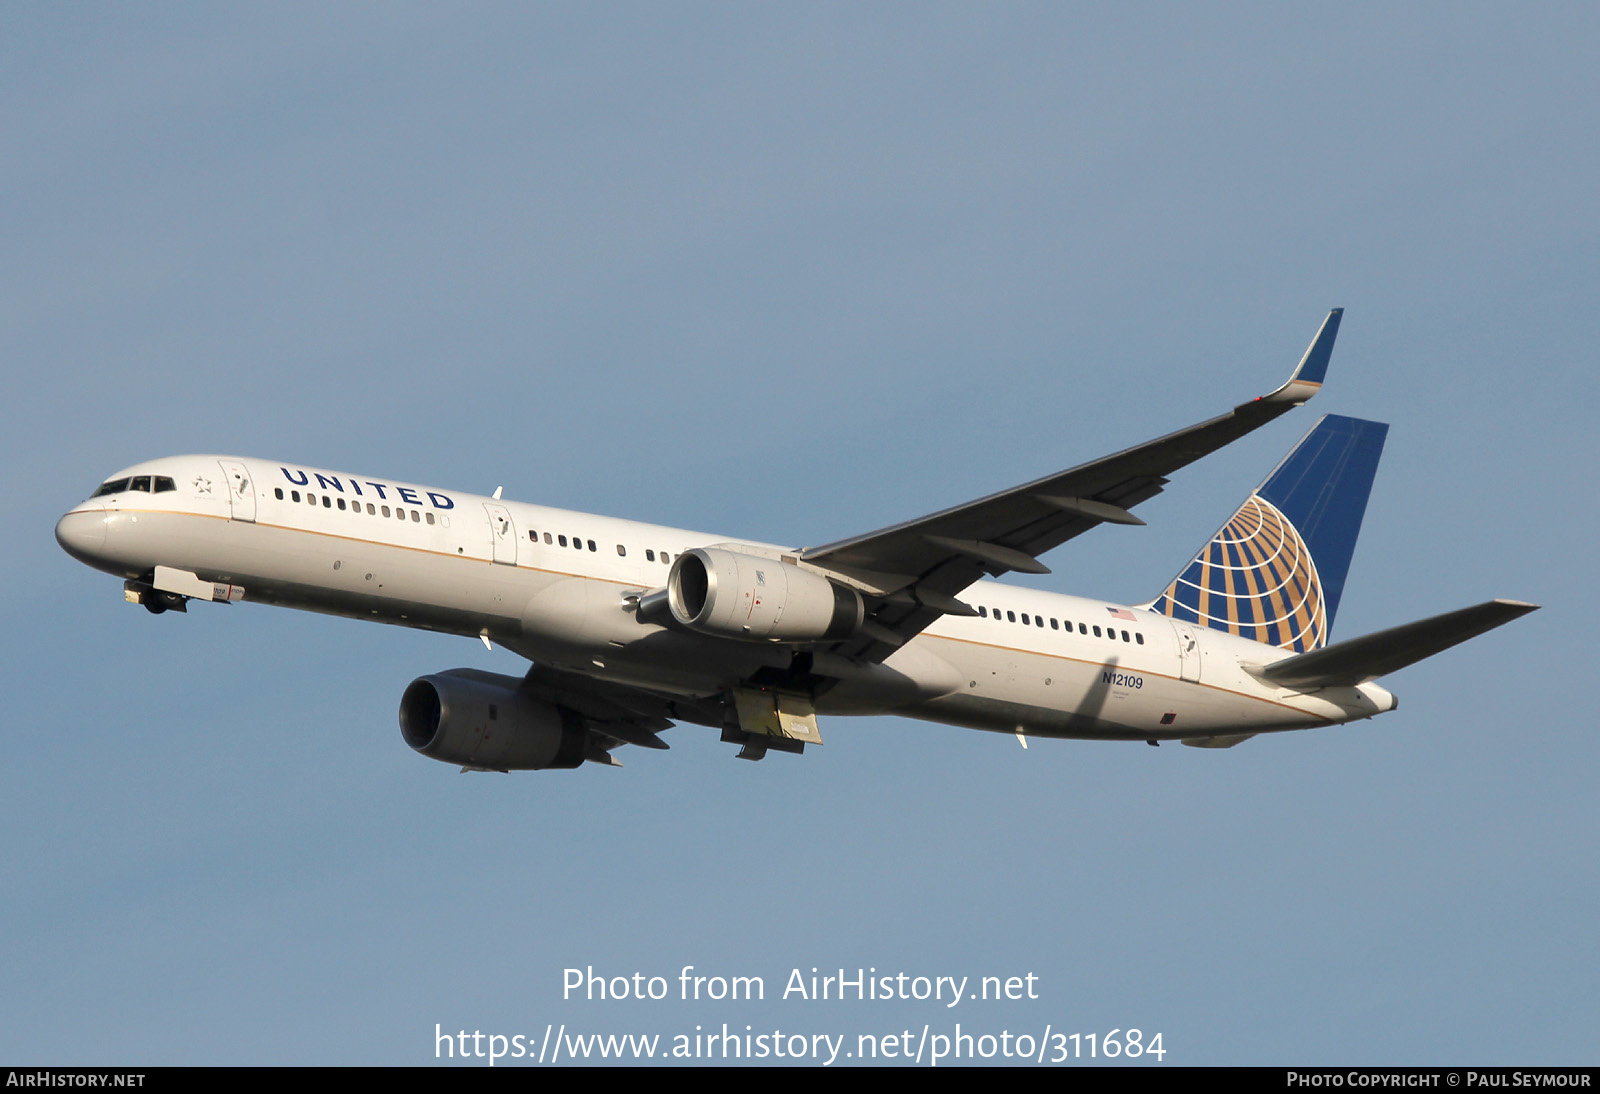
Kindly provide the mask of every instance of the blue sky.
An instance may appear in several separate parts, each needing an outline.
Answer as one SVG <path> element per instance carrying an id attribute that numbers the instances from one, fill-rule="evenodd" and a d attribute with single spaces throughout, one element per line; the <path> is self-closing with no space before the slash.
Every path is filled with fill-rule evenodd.
<path id="1" fill-rule="evenodd" d="M 1594 337 L 1600 138 L 1593 7 L 884 5 L 8 6 L 0 10 L 0 324 L 11 412 L 0 446 L 13 480 L 6 588 L 11 743 L 0 779 L 0 1058 L 24 1063 L 431 1063 L 435 1030 L 693 1033 L 695 1025 L 827 1033 L 1159 1030 L 1171 1063 L 1594 1063 L 1597 972 L 1593 713 Z M 1055 552 L 1042 587 L 1133 602 L 1153 597 L 1321 411 L 1381 419 L 1393 428 L 1334 632 L 1343 638 L 1501 595 L 1544 604 L 1537 614 L 1388 679 L 1401 709 L 1366 725 L 1255 740 L 1226 752 L 1011 738 L 895 719 L 823 720 L 824 747 L 745 765 L 707 729 L 672 730 L 672 752 L 625 754 L 623 769 L 464 777 L 403 747 L 393 712 L 410 678 L 461 664 L 517 673 L 516 658 L 471 642 L 245 605 L 150 618 L 53 543 L 54 519 L 114 469 L 155 455 L 211 451 L 259 455 L 777 542 L 824 543 L 987 493 L 1205 418 L 1282 380 L 1330 306 L 1348 311 L 1318 403 L 1179 474 L 1136 529 L 1106 527 Z M 811 1004 L 775 999 L 792 968 L 967 976 L 1036 974 L 1040 999 L 951 1010 L 922 1002 Z M 767 980 L 759 1005 L 562 1001 L 563 968 L 675 977 L 682 966 Z"/>

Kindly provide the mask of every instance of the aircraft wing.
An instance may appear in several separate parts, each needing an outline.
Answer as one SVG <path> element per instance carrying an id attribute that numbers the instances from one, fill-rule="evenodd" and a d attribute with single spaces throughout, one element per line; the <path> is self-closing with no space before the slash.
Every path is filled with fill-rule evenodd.
<path id="1" fill-rule="evenodd" d="M 1278 389 L 1214 418 L 1135 447 L 944 511 L 849 539 L 803 550 L 800 557 L 807 563 L 835 573 L 868 592 L 875 605 L 861 634 L 835 647 L 837 653 L 866 660 L 881 660 L 943 614 L 977 614 L 955 596 L 983 576 L 1010 572 L 1049 573 L 1036 557 L 1101 523 L 1143 524 L 1130 508 L 1160 492 L 1173 472 L 1262 426 L 1312 397 L 1322 384 L 1342 315 L 1342 308 L 1330 311 L 1290 379 Z"/>
<path id="2" fill-rule="evenodd" d="M 658 735 L 679 720 L 719 727 L 724 719 L 720 703 L 713 701 L 701 702 L 662 694 L 558 669 L 535 661 L 525 676 L 522 689 L 535 698 L 583 716 L 591 733 L 602 735 L 601 745 L 607 750 L 623 743 L 656 750 L 670 747 Z"/>

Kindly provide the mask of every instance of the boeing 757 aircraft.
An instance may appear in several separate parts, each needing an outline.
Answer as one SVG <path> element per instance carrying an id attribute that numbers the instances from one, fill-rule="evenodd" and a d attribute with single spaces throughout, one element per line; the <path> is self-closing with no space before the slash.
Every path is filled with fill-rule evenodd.
<path id="1" fill-rule="evenodd" d="M 1334 725 L 1394 710 L 1397 699 L 1373 680 L 1534 610 L 1534 605 L 1501 599 L 1336 644 L 1328 641 L 1388 426 L 1332 414 L 1320 419 L 1179 574 L 1148 603 L 1128 606 L 998 583 L 1006 572 L 1049 573 L 1038 557 L 1102 523 L 1142 524 L 1132 508 L 1161 491 L 1172 473 L 1309 400 L 1321 387 L 1342 314 L 1332 311 L 1284 386 L 1215 418 L 1119 453 L 915 520 L 816 547 L 775 546 L 398 482 L 270 460 L 213 455 L 164 458 L 120 470 L 58 521 L 56 538 L 73 557 L 124 579 L 125 598 L 155 613 L 185 610 L 190 601 L 261 602 L 496 641 L 533 662 L 522 679 L 462 667 L 419 677 L 405 689 L 399 708 L 403 739 L 421 754 L 470 770 L 573 768 L 586 761 L 611 764 L 620 745 L 667 748 L 659 735 L 677 720 L 713 727 L 748 760 L 821 742 L 816 715 L 895 714 L 1028 737 L 1136 740 L 1228 748 L 1258 733 Z"/>

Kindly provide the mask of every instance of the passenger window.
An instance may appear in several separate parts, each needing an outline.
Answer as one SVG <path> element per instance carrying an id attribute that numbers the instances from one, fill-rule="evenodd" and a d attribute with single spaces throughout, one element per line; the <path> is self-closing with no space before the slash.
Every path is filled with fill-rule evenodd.
<path id="1" fill-rule="evenodd" d="M 416 510 L 412 510 L 410 513 L 410 518 L 413 523 L 420 523 L 421 521 L 420 511 Z"/>
<path id="2" fill-rule="evenodd" d="M 390 507 L 384 504 L 381 508 L 381 515 L 386 518 L 391 517 Z"/>
<path id="3" fill-rule="evenodd" d="M 282 488 L 275 488 L 275 496 L 277 500 L 283 500 L 284 494 Z"/>
<path id="4" fill-rule="evenodd" d="M 1036 626 L 1042 628 L 1045 624 L 1042 616 L 1035 615 L 1034 618 L 1034 622 Z"/>
<path id="5" fill-rule="evenodd" d="M 669 553 L 663 551 L 660 556 L 662 563 L 670 563 L 671 557 Z"/>
<path id="6" fill-rule="evenodd" d="M 618 544 L 616 549 L 619 557 L 626 557 L 626 550 L 624 546 L 620 544 Z"/>
<path id="7" fill-rule="evenodd" d="M 1016 616 L 1014 612 L 1009 610 L 1006 613 L 1008 621 L 1012 622 L 1016 622 Z"/>
<path id="8" fill-rule="evenodd" d="M 1125 630 L 1120 632 L 1122 641 L 1126 642 L 1130 641 L 1129 633 Z"/>
<path id="9" fill-rule="evenodd" d="M 345 499 L 341 498 L 337 502 L 337 508 L 342 511 L 347 508 Z"/>
<path id="10" fill-rule="evenodd" d="M 543 534 L 543 541 L 546 545 L 550 545 L 552 542 L 552 538 L 551 534 L 547 532 Z"/>
<path id="11" fill-rule="evenodd" d="M 301 501 L 300 492 L 292 490 L 291 493 L 291 498 L 293 502 L 297 503 Z"/>
<path id="12" fill-rule="evenodd" d="M 318 503 L 315 495 L 308 493 L 306 496 L 306 500 L 309 505 L 314 506 Z"/>
<path id="13" fill-rule="evenodd" d="M 370 503 L 366 503 L 366 511 L 367 515 L 375 515 L 375 509 L 374 504 L 369 502 Z"/>
<path id="14" fill-rule="evenodd" d="M 1052 617 L 1050 620 L 1050 626 L 1052 630 L 1059 630 L 1059 626 L 1057 618 Z"/>
<path id="15" fill-rule="evenodd" d="M 648 561 L 655 562 L 655 553 L 653 549 L 645 549 L 645 556 Z"/>
<path id="16" fill-rule="evenodd" d="M 983 618 L 988 618 L 988 611 L 986 607 L 980 606 L 978 610 L 979 612 L 979 616 Z"/>
<path id="17" fill-rule="evenodd" d="M 1144 641 L 1142 633 L 1135 632 L 1135 639 L 1137 644 L 1143 645 Z"/>
<path id="18" fill-rule="evenodd" d="M 587 545 L 590 552 L 597 552 L 596 542 L 593 540 L 588 540 Z"/>
<path id="19" fill-rule="evenodd" d="M 559 535 L 558 538 L 559 546 L 564 547 L 568 546 L 567 536 L 563 535 Z"/>
<path id="20" fill-rule="evenodd" d="M 1098 624 L 1093 627 L 1093 633 L 1095 637 L 1102 637 L 1102 633 L 1101 628 Z"/>
<path id="21" fill-rule="evenodd" d="M 430 525 L 435 525 L 435 515 L 431 512 L 426 513 L 426 523 Z"/>
<path id="22" fill-rule="evenodd" d="M 158 493 L 162 492 L 173 491 L 176 489 L 174 480 L 170 477 L 164 476 L 156 476 L 154 480 L 154 492 Z M 281 491 L 279 495 L 281 498 Z"/>
<path id="23" fill-rule="evenodd" d="M 332 503 L 330 497 L 325 494 L 322 498 L 322 506 L 327 509 L 332 509 Z"/>

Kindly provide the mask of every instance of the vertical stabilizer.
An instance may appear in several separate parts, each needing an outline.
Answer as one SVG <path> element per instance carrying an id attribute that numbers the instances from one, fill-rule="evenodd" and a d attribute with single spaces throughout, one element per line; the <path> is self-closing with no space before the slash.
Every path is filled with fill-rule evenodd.
<path id="1" fill-rule="evenodd" d="M 1317 423 L 1150 607 L 1152 611 L 1300 653 L 1326 646 L 1388 429 L 1385 424 L 1328 414 Z"/>

